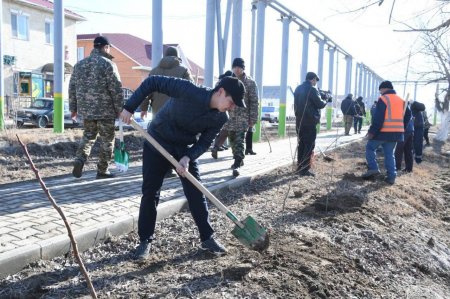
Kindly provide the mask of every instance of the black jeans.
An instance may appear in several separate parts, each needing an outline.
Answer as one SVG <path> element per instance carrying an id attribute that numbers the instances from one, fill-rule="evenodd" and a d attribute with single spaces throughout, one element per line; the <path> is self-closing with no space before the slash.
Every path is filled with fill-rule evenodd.
<path id="1" fill-rule="evenodd" d="M 424 128 L 424 139 L 426 143 L 426 145 L 429 145 L 430 144 L 429 135 L 428 137 L 429 129 L 430 128 Z"/>
<path id="2" fill-rule="evenodd" d="M 414 127 L 414 136 L 413 140 L 414 152 L 415 159 L 417 163 L 421 163 L 422 161 L 423 155 L 422 157 L 423 149 L 423 143 L 424 137 L 423 139 L 424 133 L 424 127 Z"/>
<path id="3" fill-rule="evenodd" d="M 355 133 L 360 132 L 362 127 L 363 119 L 362 117 L 354 117 L 354 129 Z"/>
<path id="4" fill-rule="evenodd" d="M 316 127 L 315 125 L 304 125 L 297 130 L 298 134 L 297 162 L 298 166 L 297 170 L 301 172 L 305 172 L 311 168 L 312 160 L 315 146 L 315 142 L 317 134 Z"/>
<path id="5" fill-rule="evenodd" d="M 403 157 L 404 154 L 405 160 L 405 170 L 408 172 L 412 172 L 413 166 L 413 133 L 406 133 L 404 139 L 404 141 L 398 142 L 397 143 L 395 151 L 395 157 L 396 169 L 397 171 L 401 170 L 401 169 Z"/>
<path id="6" fill-rule="evenodd" d="M 152 241 L 154 237 L 155 226 L 157 217 L 157 208 L 160 197 L 160 192 L 164 177 L 167 171 L 172 167 L 170 162 L 163 157 L 156 149 L 145 141 L 143 155 L 143 178 L 142 191 L 143 195 L 141 200 L 138 223 L 138 233 L 141 241 L 148 240 Z M 183 188 L 191 213 L 199 231 L 201 241 L 205 241 L 211 237 L 214 231 L 210 225 L 208 207 L 205 196 L 191 183 L 185 178 L 180 177 Z M 175 159 L 179 160 L 185 148 L 175 147 L 165 144 L 164 148 L 173 155 Z M 200 181 L 200 176 L 197 159 L 194 161 L 190 161 L 188 170 L 196 179 Z"/>
<path id="7" fill-rule="evenodd" d="M 246 133 L 245 140 L 246 145 L 246 149 L 247 151 L 252 150 L 253 138 L 253 133 L 252 128 L 249 128 Z"/>

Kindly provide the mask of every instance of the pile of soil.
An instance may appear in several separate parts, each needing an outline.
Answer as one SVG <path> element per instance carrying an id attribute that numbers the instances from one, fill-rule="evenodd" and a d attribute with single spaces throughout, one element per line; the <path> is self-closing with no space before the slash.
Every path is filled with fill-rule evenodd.
<path id="1" fill-rule="evenodd" d="M 228 255 L 215 257 L 198 250 L 198 234 L 189 212 L 180 213 L 158 222 L 156 237 L 150 258 L 143 262 L 134 261 L 132 255 L 138 240 L 135 233 L 116 238 L 110 237 L 107 242 L 85 252 L 82 256 L 100 298 L 447 298 L 450 293 L 450 159 L 426 147 L 424 163 L 414 166 L 414 173 L 401 173 L 393 186 L 384 183 L 382 177 L 366 181 L 359 178 L 366 169 L 363 143 L 357 143 L 337 150 L 330 155 L 335 161 L 329 162 L 316 156 L 315 178 L 300 178 L 289 168 L 281 168 L 244 186 L 218 196 L 240 219 L 250 215 L 270 231 L 271 244 L 267 252 L 260 253 L 249 250 L 231 235 L 232 223 L 215 208 L 211 208 L 211 221 L 216 231 L 216 238 L 228 248 Z M 72 255 L 34 263 L 21 272 L 0 281 L 0 298 L 85 298 L 90 295 Z"/>

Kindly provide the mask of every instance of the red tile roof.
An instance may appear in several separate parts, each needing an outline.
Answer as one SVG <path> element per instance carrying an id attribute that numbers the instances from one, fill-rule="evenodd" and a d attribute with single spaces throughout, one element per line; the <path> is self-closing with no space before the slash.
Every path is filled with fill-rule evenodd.
<path id="1" fill-rule="evenodd" d="M 152 51 L 152 45 L 150 42 L 129 34 L 121 33 L 103 33 L 101 34 L 98 33 L 94 34 L 83 34 L 77 35 L 77 40 L 92 40 L 101 35 L 106 37 L 114 48 L 118 49 L 141 66 L 151 67 L 152 61 L 151 53 Z M 196 74 L 203 79 L 204 73 L 204 69 L 186 57 L 187 62 L 183 59 L 183 63 L 189 67 L 192 75 L 195 79 Z M 178 44 L 163 44 L 163 54 L 168 47 L 171 46 L 177 47 L 181 58 L 185 57 L 183 52 Z"/>
<path id="2" fill-rule="evenodd" d="M 19 2 L 33 6 L 35 6 L 53 11 L 54 4 L 50 1 L 46 0 L 16 0 Z M 65 9 L 65 15 L 81 21 L 86 19 L 82 16 L 72 11 Z"/>

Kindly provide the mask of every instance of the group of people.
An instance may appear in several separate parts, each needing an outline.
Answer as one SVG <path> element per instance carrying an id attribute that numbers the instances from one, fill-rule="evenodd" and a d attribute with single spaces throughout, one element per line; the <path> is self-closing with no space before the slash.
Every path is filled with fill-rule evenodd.
<path id="1" fill-rule="evenodd" d="M 245 73 L 245 61 L 241 58 L 235 58 L 232 64 L 232 70 L 221 76 L 214 88 L 198 86 L 193 81 L 188 69 L 182 65 L 176 48 L 169 47 L 158 65 L 135 91 L 129 100 L 124 104 L 119 73 L 110 53 L 110 43 L 105 37 L 100 36 L 94 39 L 94 48 L 89 56 L 76 64 L 69 86 L 70 109 L 73 116 L 80 114 L 84 117 L 84 133 L 74 160 L 73 175 L 78 178 L 82 176 L 82 170 L 96 139 L 100 144 L 99 162 L 97 166 L 97 180 L 115 176 L 107 168 L 111 159 L 114 139 L 114 121 L 118 117 L 125 123 L 129 124 L 136 109 L 141 106 L 143 118 L 147 115 L 148 107 L 152 106 L 153 119 L 146 131 L 179 162 L 176 168 L 192 215 L 199 232 L 202 249 L 217 255 L 225 254 L 227 249 L 214 238 L 214 231 L 210 223 L 206 198 L 185 176 L 187 171 L 200 181 L 198 158 L 207 151 L 215 139 L 211 154 L 217 160 L 219 147 L 223 144 L 224 136 L 229 138 L 233 154 L 233 175 L 237 176 L 246 154 L 254 154 L 251 144 L 253 128 L 258 118 L 258 97 L 256 82 Z M 376 158 L 376 149 L 381 146 L 384 151 L 387 183 L 393 184 L 401 164 L 401 155 L 405 155 L 406 171 L 412 171 L 410 150 L 412 141 L 412 127 L 416 136 L 424 136 L 423 132 L 427 130 L 423 104 L 416 102 L 409 105 L 396 94 L 391 82 L 384 81 L 379 85 L 380 97 L 372 111 L 372 123 L 367 134 L 366 157 L 368 169 L 362 178 L 369 178 L 380 173 Z M 320 120 L 320 112 L 333 98 L 321 96 L 316 86 L 320 78 L 313 72 L 308 72 L 304 82 L 294 90 L 294 106 L 298 141 L 297 156 L 297 173 L 301 176 L 314 176 L 311 167 L 317 132 L 316 127 Z M 138 223 L 139 244 L 134 254 L 137 259 L 145 259 L 149 256 L 154 238 L 160 191 L 164 179 L 173 166 L 146 140 L 143 147 L 143 174 L 142 193 Z M 367 113 L 361 96 L 354 102 L 350 93 L 342 104 L 347 136 L 353 123 L 355 133 L 361 133 L 362 118 Z M 414 147 L 416 163 L 423 161 L 421 149 Z"/>
<path id="2" fill-rule="evenodd" d="M 417 164 L 422 162 L 423 141 L 425 138 L 426 146 L 430 145 L 428 131 L 431 125 L 428 120 L 424 104 L 416 101 L 406 102 L 397 95 L 391 81 L 383 81 L 379 86 L 380 96 L 371 109 L 371 124 L 367 134 L 367 144 L 365 153 L 368 169 L 362 176 L 365 180 L 380 174 L 376 156 L 378 148 L 382 147 L 384 152 L 384 161 L 387 174 L 385 182 L 393 185 L 397 176 L 397 171 L 411 172 L 413 167 L 413 157 Z M 316 176 L 310 169 L 314 152 L 316 134 L 316 126 L 320 121 L 320 112 L 327 104 L 325 99 L 321 99 L 319 91 L 315 86 L 320 79 L 314 72 L 308 72 L 304 82 L 295 89 L 294 96 L 294 107 L 296 119 L 296 129 L 298 137 L 297 155 L 297 173 L 301 176 Z M 352 94 L 348 94 L 341 104 L 341 109 L 344 116 L 345 135 L 349 135 L 352 124 L 355 134 L 361 133 L 362 121 L 366 114 L 363 98 L 359 96 L 354 102 Z M 404 155 L 405 161 L 405 169 L 401 168 Z"/>
<path id="3" fill-rule="evenodd" d="M 134 113 L 140 105 L 142 111 L 141 116 L 146 116 L 150 104 L 152 108 L 153 118 L 147 129 L 148 133 L 179 162 L 176 168 L 192 215 L 200 236 L 200 248 L 216 255 L 226 254 L 226 248 L 214 238 L 214 231 L 210 223 L 206 197 L 184 176 L 188 172 L 201 181 L 197 158 L 205 153 L 221 130 L 226 130 L 233 150 L 233 175 L 239 175 L 238 170 L 243 164 L 244 157 L 243 142 L 252 138 L 253 127 L 257 120 L 258 99 L 256 85 L 252 78 L 245 74 L 245 64 L 242 58 L 234 59 L 232 67 L 233 72 L 222 76 L 213 89 L 193 84 L 189 71 L 182 64 L 175 47 L 167 48 L 164 57 L 135 91 L 128 101 L 124 104 L 119 73 L 110 53 L 111 46 L 107 38 L 100 36 L 94 39 L 94 48 L 89 56 L 76 64 L 69 85 L 70 110 L 73 116 L 80 114 L 84 119 L 84 133 L 76 154 L 72 174 L 77 178 L 81 177 L 84 165 L 96 140 L 100 143 L 99 162 L 97 166 L 97 179 L 111 178 L 115 175 L 108 170 L 108 165 L 111 159 L 114 140 L 114 122 L 118 116 L 124 123 L 129 124 Z M 135 259 L 145 259 L 149 256 L 154 238 L 160 192 L 164 178 L 173 167 L 155 147 L 144 141 L 142 174 L 143 172 L 142 195 L 138 223 L 139 244 L 135 252 Z M 251 144 L 247 143 L 246 154 L 254 154 Z"/>
<path id="4" fill-rule="evenodd" d="M 350 131 L 352 126 L 354 127 L 354 134 L 360 134 L 364 117 L 366 117 L 365 105 L 363 101 L 363 97 L 359 96 L 354 102 L 353 98 L 353 94 L 348 94 L 346 98 L 341 102 L 341 110 L 343 114 L 345 133 L 346 137 L 350 135 Z"/>

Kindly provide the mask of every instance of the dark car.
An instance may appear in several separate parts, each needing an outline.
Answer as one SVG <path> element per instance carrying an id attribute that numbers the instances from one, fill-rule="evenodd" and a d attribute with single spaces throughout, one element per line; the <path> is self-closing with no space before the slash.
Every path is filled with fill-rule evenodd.
<path id="1" fill-rule="evenodd" d="M 16 119 L 16 123 L 17 127 L 21 127 L 25 124 L 31 124 L 36 126 L 40 128 L 44 128 L 49 125 L 53 124 L 54 106 L 54 98 L 38 98 L 34 100 L 29 108 L 22 108 L 17 111 Z M 80 119 L 74 120 L 71 117 L 71 113 L 69 110 L 69 105 L 68 101 L 64 101 L 64 126 L 68 126 L 75 127 L 80 125 Z"/>

